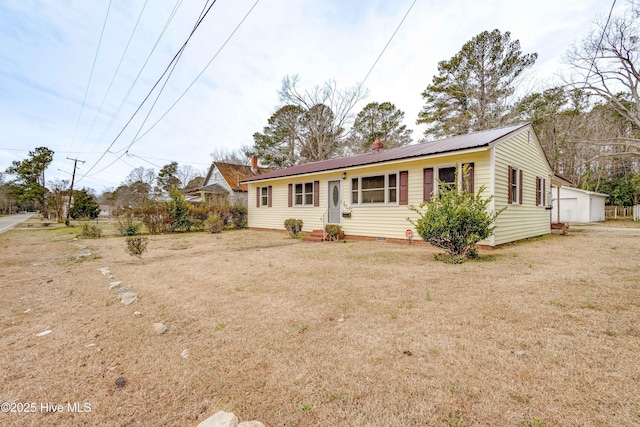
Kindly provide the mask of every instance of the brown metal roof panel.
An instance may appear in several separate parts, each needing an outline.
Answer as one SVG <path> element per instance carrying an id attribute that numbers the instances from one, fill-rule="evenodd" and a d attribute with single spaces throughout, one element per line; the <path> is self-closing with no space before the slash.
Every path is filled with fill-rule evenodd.
<path id="1" fill-rule="evenodd" d="M 243 182 L 249 182 L 258 180 L 291 176 L 341 169 L 384 162 L 458 151 L 487 146 L 519 130 L 529 123 L 522 123 L 517 125 L 473 133 L 440 140 L 432 141 L 376 152 L 372 152 L 359 155 L 303 164 L 244 179 Z"/>

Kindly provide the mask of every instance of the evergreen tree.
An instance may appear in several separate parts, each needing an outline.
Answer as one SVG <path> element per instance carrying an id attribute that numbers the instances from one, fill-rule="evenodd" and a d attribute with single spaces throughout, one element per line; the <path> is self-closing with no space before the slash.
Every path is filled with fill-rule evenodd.
<path id="1" fill-rule="evenodd" d="M 396 108 L 394 104 L 387 102 L 380 103 L 376 102 L 372 102 L 365 106 L 361 112 L 357 114 L 352 130 L 351 141 L 352 151 L 356 153 L 364 153 L 371 150 L 371 145 L 376 139 L 380 139 L 384 144 L 384 148 L 393 148 L 406 145 L 412 142 L 411 135 L 413 131 L 407 128 L 407 126 L 402 124 L 404 117 L 404 112 Z"/>
<path id="2" fill-rule="evenodd" d="M 506 124 L 510 106 L 509 99 L 515 91 L 514 83 L 524 70 L 532 66 L 537 58 L 537 53 L 522 54 L 518 40 L 511 41 L 509 32 L 502 33 L 497 29 L 490 32 L 486 31 L 479 34 L 463 45 L 460 51 L 449 60 L 439 62 L 438 69 L 439 75 L 433 77 L 432 82 L 422 94 L 426 102 L 418 117 L 417 124 L 424 123 L 428 125 L 424 136 L 440 138 L 493 128 Z"/>
<path id="3" fill-rule="evenodd" d="M 74 190 L 73 195 L 73 203 L 71 207 L 70 214 L 71 218 L 76 219 L 86 218 L 93 219 L 97 218 L 100 212 L 100 208 L 94 196 L 85 189 L 80 190 Z"/>

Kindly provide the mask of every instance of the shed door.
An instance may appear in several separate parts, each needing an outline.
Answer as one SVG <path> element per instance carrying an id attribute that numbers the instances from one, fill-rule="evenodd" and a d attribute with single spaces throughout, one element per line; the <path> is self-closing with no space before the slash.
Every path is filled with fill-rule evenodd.
<path id="1" fill-rule="evenodd" d="M 328 186 L 328 223 L 335 224 L 340 224 L 341 204 L 340 185 L 340 181 L 329 181 Z"/>

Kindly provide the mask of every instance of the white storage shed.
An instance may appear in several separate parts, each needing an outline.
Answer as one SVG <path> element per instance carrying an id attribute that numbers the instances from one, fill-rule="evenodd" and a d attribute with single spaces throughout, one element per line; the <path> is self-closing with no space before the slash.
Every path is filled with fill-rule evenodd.
<path id="1" fill-rule="evenodd" d="M 562 186 L 559 191 L 560 203 L 559 221 L 572 223 L 579 222 L 585 223 L 603 221 L 605 220 L 605 201 L 608 196 L 607 194 L 600 193 Z M 552 222 L 558 222 L 558 188 L 553 187 L 552 192 L 553 197 L 552 210 Z"/>

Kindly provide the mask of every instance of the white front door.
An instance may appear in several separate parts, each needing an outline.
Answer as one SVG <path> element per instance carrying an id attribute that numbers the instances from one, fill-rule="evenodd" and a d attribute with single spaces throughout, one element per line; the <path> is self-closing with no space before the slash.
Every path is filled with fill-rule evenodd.
<path id="1" fill-rule="evenodd" d="M 328 207 L 328 223 L 335 224 L 340 224 L 341 216 L 341 203 L 340 184 L 340 180 L 336 181 L 328 181 Z"/>

